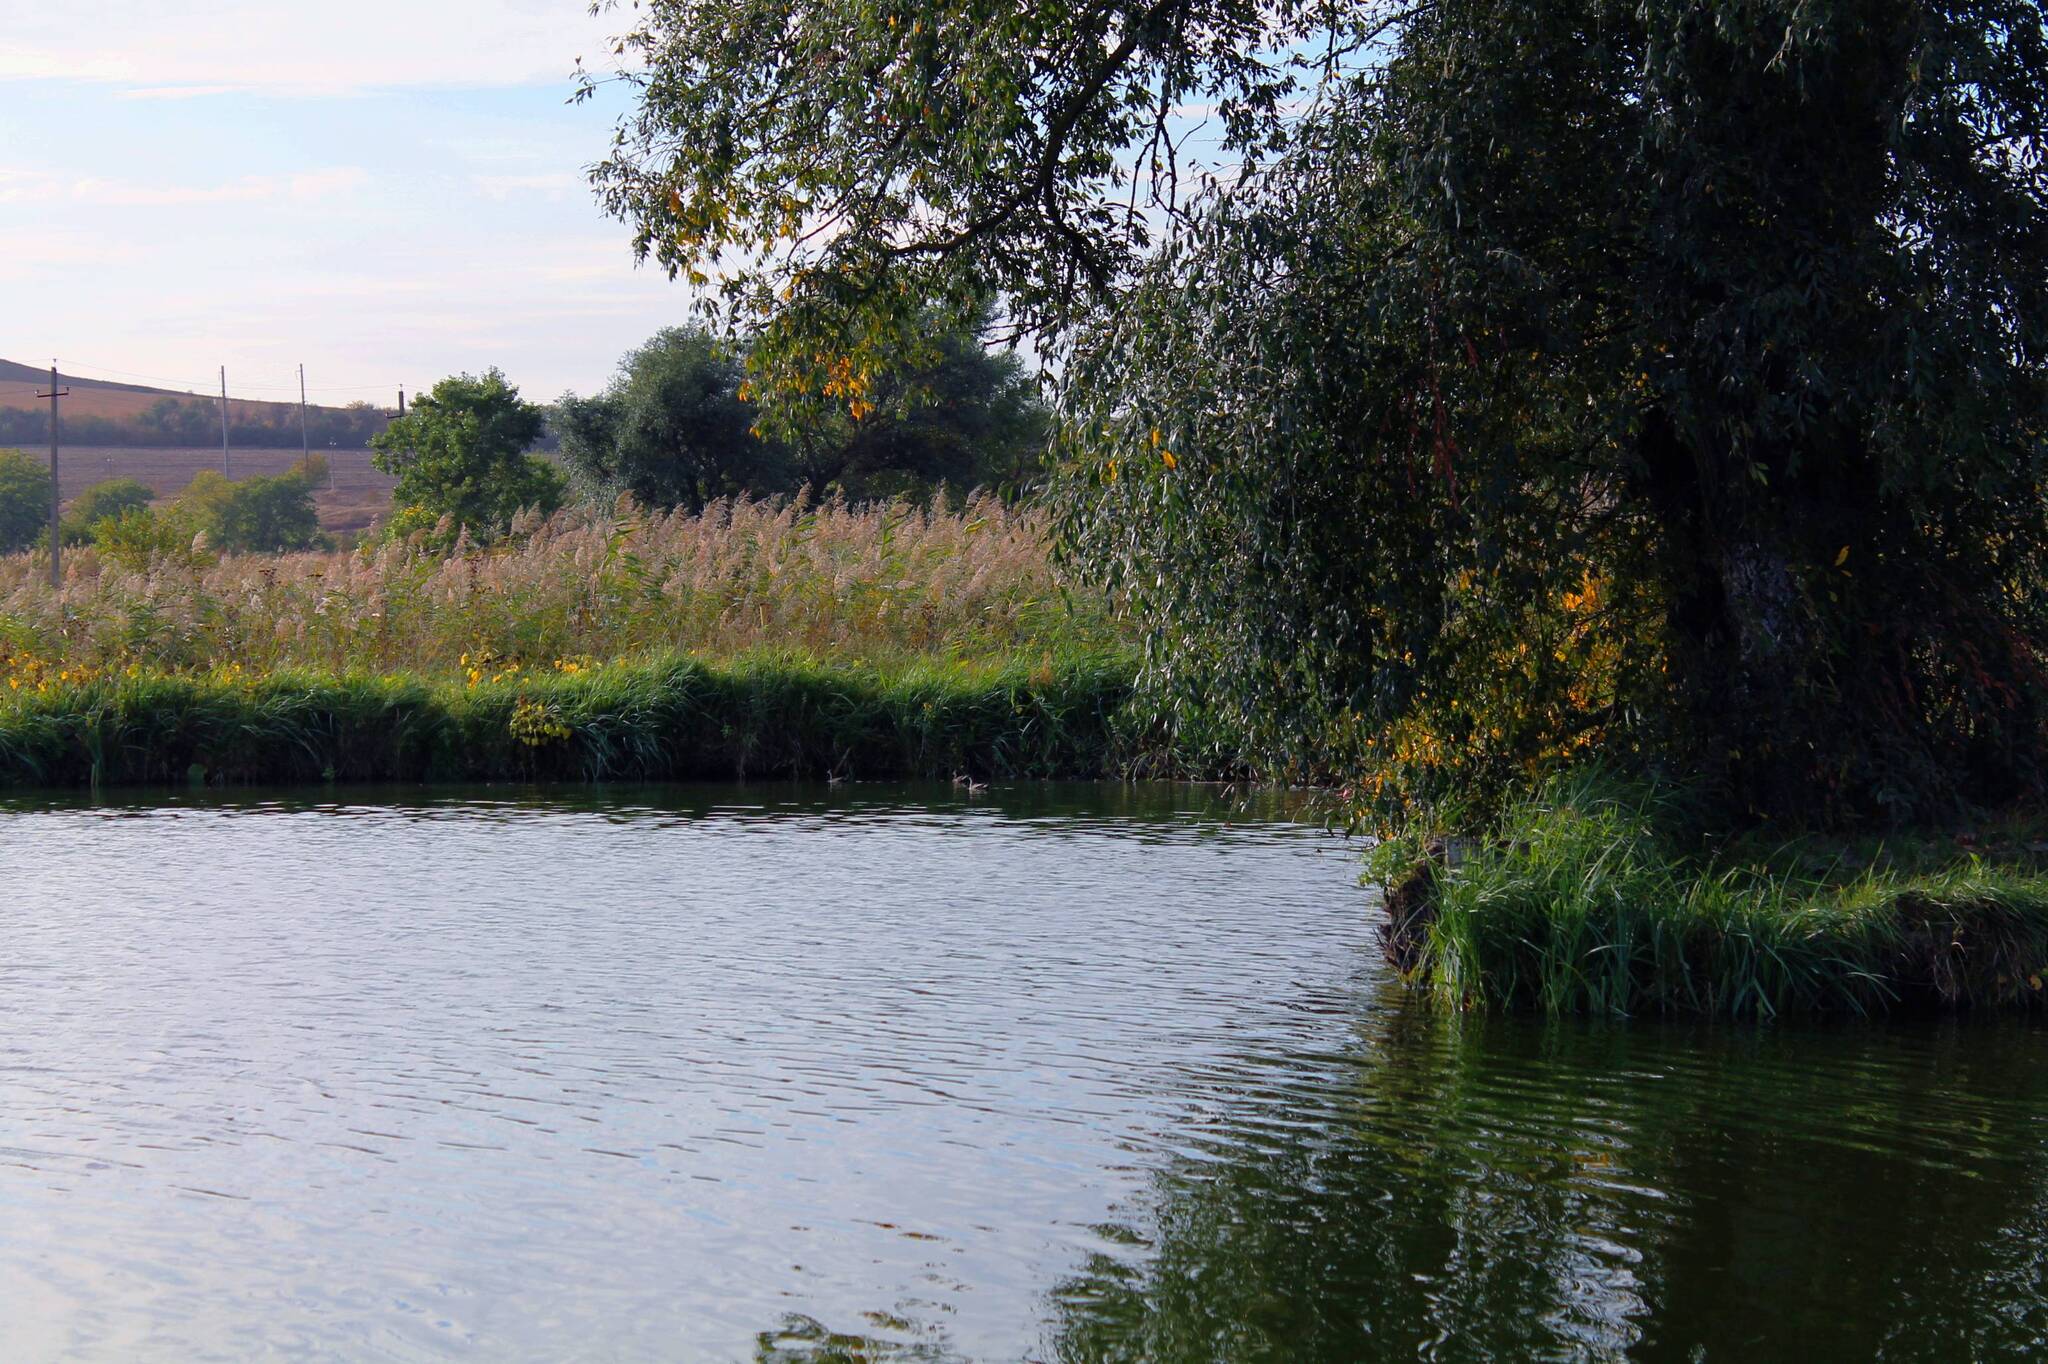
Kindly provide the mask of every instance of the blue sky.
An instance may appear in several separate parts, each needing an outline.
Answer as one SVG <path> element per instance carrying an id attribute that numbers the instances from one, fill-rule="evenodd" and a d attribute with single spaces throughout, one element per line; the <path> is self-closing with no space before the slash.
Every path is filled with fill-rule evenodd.
<path id="1" fill-rule="evenodd" d="M 295 365 L 304 361 L 315 401 L 382 400 L 454 372 L 498 365 L 535 400 L 601 385 L 624 350 L 688 314 L 688 290 L 632 263 L 627 227 L 601 215 L 581 171 L 604 152 L 621 99 L 567 105 L 577 56 L 602 68 L 603 38 L 621 19 L 588 17 L 584 0 L 357 0 L 335 4 L 102 0 L 58 4 L 0 3 L 0 357 L 88 374 L 205 386 L 223 363 L 236 397 L 295 397 Z"/>

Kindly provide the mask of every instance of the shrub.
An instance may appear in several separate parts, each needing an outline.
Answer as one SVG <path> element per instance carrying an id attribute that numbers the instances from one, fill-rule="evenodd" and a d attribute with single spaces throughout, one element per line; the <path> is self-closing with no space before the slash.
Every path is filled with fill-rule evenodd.
<path id="1" fill-rule="evenodd" d="M 150 506 L 155 497 L 154 490 L 138 480 L 124 477 L 103 481 L 87 489 L 72 501 L 64 515 L 61 527 L 65 546 L 81 545 L 92 541 L 95 525 L 104 520 L 114 519 Z"/>
<path id="2" fill-rule="evenodd" d="M 230 552 L 274 552 L 311 549 L 323 543 L 311 491 L 325 475 L 325 459 L 315 454 L 283 475 L 230 481 L 214 470 L 201 470 L 179 499 L 178 506 L 194 526 L 204 531 L 211 545 Z"/>
<path id="3" fill-rule="evenodd" d="M 518 390 L 494 368 L 481 376 L 464 375 L 444 379 L 373 441 L 375 467 L 398 476 L 388 533 L 394 540 L 421 533 L 437 548 L 448 548 L 465 533 L 473 543 L 489 543 L 505 535 L 518 513 L 530 509 L 549 515 L 562 504 L 568 480 L 550 462 L 528 454 L 546 429 L 542 409 L 521 399 Z"/>
<path id="4" fill-rule="evenodd" d="M 19 450 L 0 450 L 0 552 L 15 552 L 32 546 L 47 526 L 51 499 L 51 480 L 47 468 Z"/>
<path id="5" fill-rule="evenodd" d="M 177 507 L 158 509 L 142 507 L 96 521 L 91 528 L 91 542 L 103 558 L 131 572 L 145 572 L 157 561 L 170 561 L 192 570 L 212 561 L 192 518 Z"/>

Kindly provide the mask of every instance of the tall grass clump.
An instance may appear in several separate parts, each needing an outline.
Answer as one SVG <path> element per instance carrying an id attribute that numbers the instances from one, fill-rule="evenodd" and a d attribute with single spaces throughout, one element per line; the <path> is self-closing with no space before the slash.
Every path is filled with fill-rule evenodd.
<path id="1" fill-rule="evenodd" d="M 1751 835 L 1718 840 L 1700 836 L 1682 792 L 1580 775 L 1556 780 L 1511 806 L 1478 838 L 1467 842 L 1409 834 L 1384 842 L 1374 853 L 1374 872 L 1387 887 L 1389 956 L 1409 978 L 1452 1007 L 1572 1014 L 1708 1014 L 1761 1017 L 1792 1013 L 1874 1014 L 1895 1009 L 2040 1008 L 2048 969 L 2048 875 L 2027 846 L 1969 848 L 1947 839 L 1899 837 L 1888 844 L 1799 840 L 1772 846 Z"/>
<path id="2" fill-rule="evenodd" d="M 204 670 L 231 659 L 251 671 L 408 672 L 453 677 L 513 660 L 534 663 L 684 652 L 725 659 L 768 649 L 876 660 L 940 657 L 988 660 L 1123 650 L 1123 638 L 1098 594 L 1067 589 L 1050 562 L 1042 514 L 977 495 L 956 511 L 901 503 L 856 507 L 836 502 L 726 500 L 696 514 L 579 507 L 545 519 L 526 515 L 503 544 L 437 553 L 428 534 L 346 552 L 220 556 L 184 542 L 115 555 L 88 548 L 66 556 L 66 582 L 54 591 L 29 555 L 0 558 L 0 653 L 50 668 Z"/>

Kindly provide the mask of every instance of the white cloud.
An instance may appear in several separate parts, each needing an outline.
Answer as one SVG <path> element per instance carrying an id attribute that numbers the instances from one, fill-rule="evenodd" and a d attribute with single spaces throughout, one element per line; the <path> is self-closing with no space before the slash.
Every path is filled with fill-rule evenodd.
<path id="1" fill-rule="evenodd" d="M 237 93 L 241 91 L 242 87 L 230 85 L 191 85 L 187 86 L 145 87 L 120 90 L 116 97 L 125 100 L 182 100 Z"/>
<path id="2" fill-rule="evenodd" d="M 95 177 L 75 180 L 68 187 L 69 196 L 79 203 L 115 207 L 169 207 L 226 203 L 247 203 L 287 198 L 302 202 L 317 201 L 357 190 L 369 180 L 367 172 L 357 167 L 332 167 L 282 176 L 249 175 L 216 184 L 162 185 Z M 9 197 L 6 180 L 0 177 L 0 198 Z"/>
<path id="3" fill-rule="evenodd" d="M 213 185 L 151 185 L 96 178 L 76 180 L 70 187 L 70 196 L 80 202 L 103 206 L 132 207 L 157 207 L 256 201 L 271 197 L 275 191 L 274 183 L 261 177 L 244 177 L 235 181 Z"/>
<path id="4" fill-rule="evenodd" d="M 121 58 L 88 53 L 73 55 L 56 46 L 46 47 L 36 46 L 29 40 L 22 40 L 0 50 L 0 80 L 27 79 L 69 79 L 93 82 L 120 81 L 134 79 L 134 69 Z"/>
<path id="5" fill-rule="evenodd" d="M 0 0 L 0 28 L 8 37 L 0 52 L 0 80 L 60 79 L 129 86 L 133 98 L 175 98 L 243 91 L 291 95 L 333 95 L 386 87 L 471 87 L 566 82 L 579 55 L 602 69 L 606 35 L 630 20 L 615 12 L 592 19 L 583 0 L 361 0 L 347 5 L 278 4 L 273 0 L 92 0 L 56 6 L 25 0 Z"/>

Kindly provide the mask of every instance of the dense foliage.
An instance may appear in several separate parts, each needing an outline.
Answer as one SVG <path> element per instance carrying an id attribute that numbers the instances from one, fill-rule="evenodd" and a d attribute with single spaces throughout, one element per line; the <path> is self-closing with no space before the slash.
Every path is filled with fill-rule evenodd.
<path id="1" fill-rule="evenodd" d="M 313 549 L 322 539 L 312 492 L 327 477 L 324 457 L 314 454 L 283 475 L 230 480 L 216 470 L 201 470 L 176 501 L 178 510 L 216 548 L 232 552 L 275 552 Z"/>
<path id="2" fill-rule="evenodd" d="M 917 343 L 882 356 L 858 393 L 845 403 L 799 409 L 801 421 L 787 420 L 780 405 L 770 405 L 765 424 L 789 449 L 802 486 L 839 491 L 860 500 L 917 495 L 941 484 L 1013 491 L 1035 483 L 1043 473 L 1049 416 L 1035 380 L 1013 349 L 990 349 L 984 342 L 989 320 L 979 313 L 966 326 L 947 330 L 939 313 L 929 312 Z"/>
<path id="3" fill-rule="evenodd" d="M 61 526 L 64 543 L 70 545 L 88 543 L 97 524 L 148 508 L 155 497 L 154 490 L 137 479 L 123 477 L 106 480 L 88 488 L 71 501 L 64 511 Z"/>
<path id="4" fill-rule="evenodd" d="M 617 44 L 620 79 L 642 96 L 592 178 L 606 207 L 633 223 L 637 248 L 676 275 L 713 287 L 720 315 L 738 331 L 760 326 L 753 358 L 771 397 L 859 399 L 905 350 L 933 344 L 932 312 L 958 327 L 970 324 L 996 289 L 1025 325 L 1053 323 L 1122 279 L 1153 238 L 1156 213 L 1175 210 L 1186 187 L 1175 110 L 1207 105 L 1236 150 L 1255 153 L 1277 146 L 1301 70 L 1338 69 L 1369 39 L 1381 16 L 1317 2 L 1229 0 L 1063 0 L 1026 6 L 994 0 L 812 0 L 643 0 Z M 1142 185 L 1125 173 L 1136 152 Z"/>
<path id="5" fill-rule="evenodd" d="M 922 494 L 937 486 L 1014 488 L 1034 477 L 1040 468 L 1048 421 L 1035 384 L 1013 352 L 993 353 L 981 344 L 978 328 L 955 332 L 878 376 L 856 410 L 811 410 L 798 422 L 778 421 L 751 401 L 745 363 L 702 326 L 666 329 L 627 356 L 614 382 L 599 396 L 563 398 L 554 411 L 564 460 L 595 493 L 629 493 L 645 506 L 698 510 L 719 497 L 793 495 L 803 488 L 865 501 Z"/>
<path id="6" fill-rule="evenodd" d="M 130 478 L 113 480 L 90 488 L 75 501 L 64 523 L 66 537 L 91 542 L 105 558 L 143 572 L 168 559 L 191 565 L 209 562 L 214 553 L 277 553 L 322 548 L 328 543 L 320 528 L 312 491 L 327 477 L 324 457 L 314 454 L 284 474 L 231 480 L 215 470 L 201 470 L 174 501 L 157 506 L 148 487 Z"/>
<path id="7" fill-rule="evenodd" d="M 1313 763 L 1355 753 L 1469 787 L 1593 746 L 1706 778 L 1740 809 L 1796 815 L 1914 808 L 2039 788 L 2042 733 L 2043 460 L 2048 453 L 2048 179 L 2032 131 L 2048 108 L 2048 62 L 2038 10 L 1901 4 L 1673 6 L 1436 4 L 1405 27 L 1397 54 L 1256 184 L 1220 203 L 1159 264 L 1078 369 L 1071 435 L 1096 494 L 1076 527 L 1168 625 L 1165 678 L 1183 698 L 1229 697 L 1261 752 Z"/>
<path id="8" fill-rule="evenodd" d="M 0 450 L 0 553 L 14 552 L 33 545 L 49 524 L 52 483 L 47 465 L 17 450 Z"/>
<path id="9" fill-rule="evenodd" d="M 474 542 L 489 542 L 504 534 L 519 511 L 553 512 L 563 499 L 567 481 L 550 462 L 527 453 L 541 440 L 545 424 L 543 409 L 523 400 L 498 369 L 491 369 L 481 376 L 463 375 L 445 379 L 415 401 L 410 411 L 372 439 L 374 466 L 399 478 L 393 495 L 394 513 L 386 528 L 393 537 L 422 533 L 440 544 L 452 544 L 465 534 Z"/>
<path id="10" fill-rule="evenodd" d="M 598 495 L 626 493 L 646 507 L 699 509 L 721 496 L 779 489 L 789 478 L 785 451 L 753 435 L 754 411 L 742 396 L 745 382 L 744 365 L 722 352 L 715 339 L 702 328 L 669 328 L 626 355 L 611 386 L 594 397 L 563 396 L 553 414 L 565 464 Z"/>
<path id="11" fill-rule="evenodd" d="M 2044 483 L 2048 457 L 2048 39 L 2039 6 L 2019 0 L 1434 0 L 1419 4 L 1088 4 L 656 3 L 626 46 L 644 60 L 641 104 L 596 183 L 671 269 L 719 274 L 729 315 L 766 319 L 761 365 L 789 388 L 845 398 L 908 325 L 910 297 L 974 302 L 992 290 L 1067 344 L 1063 447 L 1074 473 L 1068 539 L 1152 627 L 1151 686 L 1188 732 L 1222 736 L 1218 757 L 1304 777 L 1374 772 L 1387 797 L 1498 791 L 1585 752 L 1702 777 L 1734 813 L 1897 817 L 1957 800 L 2008 798 L 2043 786 Z M 1207 152 L 1229 172 L 1183 195 L 1184 109 L 1213 105 Z"/>

